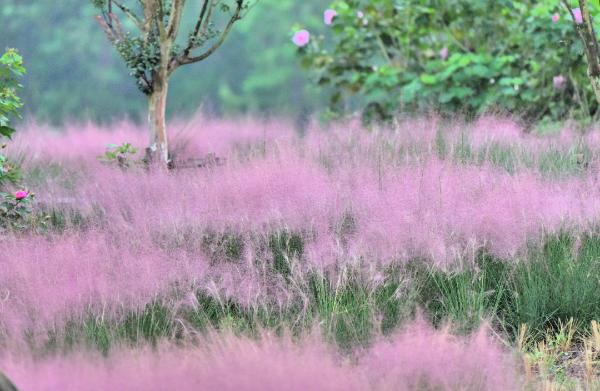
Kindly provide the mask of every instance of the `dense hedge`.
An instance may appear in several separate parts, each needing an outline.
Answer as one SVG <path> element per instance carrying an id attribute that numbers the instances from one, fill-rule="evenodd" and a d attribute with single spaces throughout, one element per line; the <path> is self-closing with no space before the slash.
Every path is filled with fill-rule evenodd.
<path id="1" fill-rule="evenodd" d="M 323 28 L 322 35 L 314 31 L 309 44 L 300 49 L 303 65 L 312 70 L 319 84 L 334 87 L 329 106 L 333 112 L 340 112 L 352 105 L 361 109 L 367 118 L 389 118 L 398 110 L 437 110 L 473 114 L 492 109 L 504 109 L 530 119 L 549 118 L 556 119 L 568 116 L 588 117 L 598 110 L 586 78 L 586 64 L 581 45 L 567 9 L 552 0 L 514 2 L 506 0 L 492 2 L 475 0 L 339 0 L 330 5 L 335 15 L 330 27 Z"/>

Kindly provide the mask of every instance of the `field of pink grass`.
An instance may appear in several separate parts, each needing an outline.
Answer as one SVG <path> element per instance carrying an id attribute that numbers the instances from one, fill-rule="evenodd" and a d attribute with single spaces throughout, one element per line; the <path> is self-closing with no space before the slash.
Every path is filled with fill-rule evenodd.
<path id="1" fill-rule="evenodd" d="M 77 353 L 66 356 L 34 361 L 17 357 L 0 357 L 0 365 L 21 390 L 143 390 L 147 391 L 168 389 L 191 390 L 394 390 L 406 391 L 427 389 L 508 391 L 519 389 L 520 382 L 516 362 L 483 329 L 469 338 L 454 337 L 445 330 L 434 330 L 422 322 L 416 322 L 390 338 L 383 339 L 353 358 L 341 356 L 314 336 L 300 340 L 264 335 L 257 341 L 230 335 L 212 335 L 196 347 L 177 348 L 166 345 L 153 349 L 148 348 L 115 350 L 107 358 L 88 353 Z"/>
<path id="2" fill-rule="evenodd" d="M 406 119 L 389 128 L 364 130 L 354 122 L 323 127 L 314 124 L 301 136 L 286 120 L 218 120 L 199 116 L 190 121 L 175 121 L 172 145 L 179 159 L 197 158 L 213 152 L 226 163 L 209 168 L 188 168 L 167 172 L 136 167 L 125 170 L 97 161 L 107 144 L 128 142 L 143 148 L 146 136 L 138 126 L 123 121 L 104 128 L 92 124 L 72 125 L 59 130 L 32 123 L 19 134 L 8 153 L 23 158 L 23 168 L 30 176 L 39 214 L 68 215 L 61 230 L 0 237 L 0 333 L 3 345 L 17 351 L 24 345 L 23 330 L 35 340 L 47 338 L 48 330 L 93 314 L 117 318 L 125 311 L 139 309 L 157 298 L 167 298 L 172 309 L 193 304 L 195 291 L 251 307 L 276 302 L 281 308 L 298 301 L 298 290 L 311 272 L 333 275 L 349 268 L 360 269 L 375 282 L 386 267 L 419 258 L 446 270 L 472 265 L 476 252 L 483 249 L 508 261 L 546 235 L 565 229 L 584 231 L 595 227 L 600 217 L 600 186 L 594 159 L 600 152 L 600 139 L 567 127 L 556 135 L 525 134 L 517 124 L 506 119 L 484 118 L 473 124 L 446 122 L 439 118 Z M 81 389 L 70 373 L 78 370 L 89 389 L 120 389 L 151 389 L 154 384 L 174 384 L 178 390 L 200 384 L 209 389 L 252 389 L 260 384 L 271 390 L 291 375 L 294 389 L 417 389 L 422 378 L 449 389 L 508 389 L 513 389 L 503 352 L 482 333 L 465 342 L 421 325 L 378 344 L 351 363 L 343 363 L 333 354 L 320 353 L 324 347 L 310 341 L 297 345 L 284 341 L 260 344 L 231 337 L 211 346 L 218 353 L 189 348 L 184 351 L 166 350 L 150 354 L 126 350 L 97 361 L 86 354 L 31 363 L 8 358 L 3 367 L 25 389 Z M 271 234 L 293 232 L 302 238 L 304 248 L 290 259 L 290 276 L 284 277 L 260 266 L 273 256 L 266 245 Z M 567 155 L 586 150 L 590 162 L 584 169 L 559 177 L 549 177 L 532 163 L 550 149 Z M 241 255 L 235 261 L 207 250 L 203 238 L 207 235 L 233 235 L 241 240 Z M 499 145 L 515 151 L 515 170 L 507 170 L 486 157 L 486 149 Z M 480 161 L 452 158 L 466 149 L 483 152 Z M 137 378 L 132 372 L 140 370 L 151 375 Z"/>

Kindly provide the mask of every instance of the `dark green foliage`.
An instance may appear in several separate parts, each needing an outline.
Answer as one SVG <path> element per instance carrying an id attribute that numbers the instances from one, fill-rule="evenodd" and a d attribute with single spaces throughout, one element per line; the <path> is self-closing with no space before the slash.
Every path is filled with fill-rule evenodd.
<path id="1" fill-rule="evenodd" d="M 2 151 L 5 146 L 4 142 L 11 139 L 15 131 L 10 121 L 20 117 L 20 111 L 23 105 L 21 100 L 16 91 L 22 87 L 18 80 L 25 74 L 25 69 L 23 65 L 23 59 L 15 49 L 8 49 L 0 58 L 0 191 L 2 190 L 2 186 L 8 184 L 16 184 L 20 179 L 20 172 L 17 164 L 9 161 Z M 3 200 L 0 195 L 0 201 Z"/>
<path id="2" fill-rule="evenodd" d="M 323 326 L 325 335 L 333 338 L 342 348 L 349 348 L 354 345 L 367 343 L 370 337 L 373 324 L 374 309 L 372 304 L 371 295 L 366 286 L 355 276 L 349 276 L 346 282 L 342 285 L 335 285 L 329 279 L 315 275 L 309 281 L 311 304 L 316 318 L 324 322 Z"/>
<path id="3" fill-rule="evenodd" d="M 15 163 L 8 160 L 8 158 L 0 153 L 0 187 L 10 184 L 15 185 L 21 180 L 22 174 L 19 166 Z"/>
<path id="4" fill-rule="evenodd" d="M 0 192 L 0 234 L 7 230 L 20 231 L 24 231 L 35 225 L 35 222 L 32 215 L 33 194 L 29 194 L 25 199 L 17 199 L 14 194 Z"/>
<path id="5" fill-rule="evenodd" d="M 450 272 L 445 272 L 433 267 L 421 265 L 420 280 L 422 284 L 419 291 L 421 305 L 424 305 L 435 324 L 439 324 L 450 321 L 460 331 L 466 333 L 473 331 L 485 320 L 492 320 L 498 325 L 502 320 L 499 314 L 506 302 L 508 273 L 506 265 L 501 260 L 496 260 L 483 252 L 478 255 L 478 264 L 476 268 Z"/>
<path id="6" fill-rule="evenodd" d="M 122 322 L 117 325 L 117 334 L 122 338 L 133 343 L 144 341 L 148 341 L 154 344 L 161 338 L 173 336 L 173 332 L 175 325 L 171 310 L 165 305 L 158 300 L 149 304 L 140 312 L 133 312 L 127 315 Z"/>
<path id="7" fill-rule="evenodd" d="M 325 337 L 344 350 L 368 344 L 375 335 L 393 333 L 420 310 L 437 326 L 449 323 L 460 333 L 468 333 L 478 328 L 482 321 L 489 321 L 492 327 L 510 339 L 517 338 L 520 325 L 526 324 L 532 336 L 543 336 L 548 329 L 556 329 L 572 319 L 585 330 L 592 320 L 600 319 L 600 236 L 596 231 L 580 236 L 565 232 L 545 238 L 544 245 L 531 247 L 523 259 L 499 259 L 482 250 L 477 255 L 472 266 L 453 271 L 443 271 L 418 258 L 406 264 L 389 266 L 376 281 L 367 280 L 360 269 L 337 270 L 335 274 L 309 273 L 295 283 L 303 292 L 286 306 L 265 302 L 258 305 L 245 306 L 231 299 L 225 299 L 197 290 L 195 303 L 184 306 L 173 306 L 173 300 L 179 300 L 176 294 L 159 298 L 142 308 L 106 319 L 92 312 L 82 321 L 70 319 L 61 329 L 49 329 L 47 342 L 41 347 L 46 351 L 67 351 L 82 343 L 106 353 L 120 343 L 134 344 L 147 343 L 156 344 L 160 339 L 183 340 L 198 332 L 229 331 L 255 337 L 265 330 L 278 332 L 291 331 L 295 336 L 308 332 L 317 325 Z M 281 233 L 272 236 L 271 245 L 281 252 L 302 253 L 302 240 L 290 233 Z M 30 337 L 32 350 L 39 349 Z"/>
<path id="8" fill-rule="evenodd" d="M 397 112 L 438 110 L 447 113 L 477 114 L 490 109 L 502 109 L 534 120 L 544 117 L 555 119 L 571 115 L 588 116 L 597 110 L 587 76 L 582 46 L 570 19 L 559 2 L 550 0 L 517 2 L 511 1 L 441 0 L 336 0 L 331 5 L 338 13 L 329 31 L 322 37 L 313 32 L 312 44 L 300 50 L 303 65 L 313 71 L 319 85 L 331 86 L 333 90 L 329 107 L 335 112 L 343 111 L 351 103 L 362 111 L 365 121 L 390 120 Z M 553 77 L 562 75 L 567 83 L 557 88 L 553 85 Z M 563 15 L 556 24 L 550 20 L 555 11 Z"/>
<path id="9" fill-rule="evenodd" d="M 343 246 L 347 246 L 348 242 L 352 239 L 352 235 L 356 232 L 357 227 L 357 223 L 355 215 L 350 211 L 345 211 L 342 215 L 341 219 L 337 222 L 332 225 L 332 231 L 336 234 L 340 241 Z"/>
<path id="10" fill-rule="evenodd" d="M 404 321 L 408 319 L 415 314 L 420 287 L 415 275 L 409 267 L 391 266 L 384 274 L 384 279 L 383 284 L 375 286 L 373 293 L 374 300 L 374 304 L 376 308 L 376 318 L 379 318 L 381 332 L 387 334 L 392 332 Z"/>
<path id="11" fill-rule="evenodd" d="M 46 223 L 46 227 L 49 231 L 62 232 L 68 229 L 73 229 L 86 230 L 94 223 L 93 216 L 85 216 L 80 210 L 73 208 L 65 207 L 65 208 L 45 210 L 42 208 L 38 214 L 38 218 L 44 219 Z"/>
<path id="12" fill-rule="evenodd" d="M 108 164 L 113 164 L 123 169 L 129 168 L 136 163 L 135 159 L 134 159 L 138 151 L 139 150 L 129 143 L 126 142 L 120 145 L 114 144 L 109 144 L 106 149 L 105 154 L 98 158 L 104 162 Z"/>
<path id="13" fill-rule="evenodd" d="M 579 241 L 571 234 L 562 233 L 557 236 L 548 238 L 543 248 L 533 253 L 531 259 L 523 261 L 516 268 L 509 288 L 513 296 L 510 308 L 506 316 L 508 324 L 516 331 L 521 323 L 525 323 L 532 329 L 540 331 L 557 326 L 560 321 L 565 322 L 572 318 L 588 326 L 592 320 L 600 318 L 600 298 L 598 294 L 600 287 L 600 237 L 597 233 L 584 235 Z"/>
<path id="14" fill-rule="evenodd" d="M 209 230 L 202 235 L 201 244 L 203 250 L 208 256 L 210 260 L 213 264 L 217 264 L 221 262 L 235 262 L 239 263 L 242 259 L 245 247 L 244 241 L 244 237 L 240 234 L 233 232 L 226 232 L 222 233 Z"/>
<path id="15" fill-rule="evenodd" d="M 77 119 L 90 119 L 103 123 L 125 117 L 141 120 L 146 102 L 128 76 L 129 67 L 123 64 L 118 53 L 110 48 L 94 20 L 99 11 L 88 2 L 79 0 L 62 0 L 58 8 L 53 2 L 10 0 L 2 0 L 0 23 L 2 27 L 2 41 L 19 48 L 26 57 L 34 60 L 28 63 L 28 73 L 24 81 L 23 99 L 27 103 L 28 111 L 37 118 L 55 123 Z M 298 115 L 318 109 L 323 103 L 321 90 L 308 83 L 307 75 L 299 69 L 289 34 L 290 27 L 298 17 L 314 26 L 320 25 L 323 2 L 319 0 L 296 1 L 286 0 L 260 0 L 259 6 L 255 7 L 232 32 L 229 40 L 218 53 L 200 67 L 185 67 L 173 75 L 171 88 L 179 92 L 169 97 L 170 113 L 177 116 L 195 113 L 203 102 L 206 109 L 220 113 L 265 113 Z M 187 30 L 192 25 L 195 12 L 185 14 L 180 45 L 185 43 Z M 198 2 L 188 2 L 190 6 L 197 7 Z"/>
<path id="16" fill-rule="evenodd" d="M 304 246 L 303 239 L 300 234 L 292 232 L 283 231 L 269 235 L 268 246 L 272 255 L 272 267 L 275 272 L 288 278 L 291 273 L 291 266 L 290 262 L 295 259 L 299 259 L 302 255 L 304 250 Z"/>
<path id="17" fill-rule="evenodd" d="M 11 118 L 19 117 L 21 108 L 23 104 L 16 92 L 22 87 L 18 80 L 25 74 L 25 69 L 23 65 L 23 59 L 15 49 L 8 49 L 0 58 L 0 144 L 3 137 L 10 139 L 15 130 L 10 125 Z"/>

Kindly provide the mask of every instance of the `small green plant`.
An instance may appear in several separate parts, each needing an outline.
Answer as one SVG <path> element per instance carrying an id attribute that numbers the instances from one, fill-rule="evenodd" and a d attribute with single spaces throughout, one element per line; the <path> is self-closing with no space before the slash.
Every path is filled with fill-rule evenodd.
<path id="1" fill-rule="evenodd" d="M 0 186 L 7 184 L 17 184 L 21 177 L 20 171 L 16 165 L 9 161 L 7 157 L 0 153 Z M 5 145 L 1 145 L 0 150 L 4 149 Z"/>
<path id="2" fill-rule="evenodd" d="M 22 103 L 16 91 L 22 87 L 18 80 L 25 72 L 22 58 L 15 49 L 8 49 L 0 58 L 0 231 L 8 229 L 19 230 L 26 229 L 30 223 L 31 207 L 34 195 L 28 191 L 20 190 L 14 193 L 6 193 L 4 187 L 8 184 L 17 186 L 20 179 L 20 173 L 17 166 L 9 161 L 7 157 L 1 152 L 7 145 L 2 143 L 3 139 L 11 139 L 16 130 L 10 126 L 11 119 L 20 117 L 20 111 Z"/>
<path id="3" fill-rule="evenodd" d="M 134 158 L 138 151 L 138 149 L 134 147 L 129 143 L 124 143 L 120 145 L 116 144 L 109 144 L 106 149 L 106 152 L 100 158 L 100 160 L 106 163 L 116 165 L 121 168 L 128 168 L 137 162 Z"/>
<path id="4" fill-rule="evenodd" d="M 16 130 L 10 126 L 11 118 L 16 117 L 20 117 L 20 110 L 23 104 L 16 91 L 22 87 L 18 79 L 25 74 L 25 69 L 23 65 L 23 59 L 18 53 L 16 49 L 8 49 L 0 58 L 0 137 L 5 137 L 10 138 Z"/>
<path id="5" fill-rule="evenodd" d="M 20 118 L 20 110 L 22 106 L 22 102 L 16 92 L 22 87 L 18 81 L 19 78 L 24 75 L 25 71 L 22 58 L 15 49 L 8 49 L 0 58 L 0 187 L 8 182 L 15 184 L 19 179 L 18 171 L 15 166 L 9 163 L 7 157 L 1 152 L 6 146 L 3 139 L 11 139 L 16 130 L 11 127 L 11 118 Z"/>
<path id="6" fill-rule="evenodd" d="M 35 194 L 24 190 L 20 190 L 13 194 L 0 192 L 0 231 L 9 229 L 14 230 L 25 230 L 30 225 L 32 212 L 32 204 Z"/>

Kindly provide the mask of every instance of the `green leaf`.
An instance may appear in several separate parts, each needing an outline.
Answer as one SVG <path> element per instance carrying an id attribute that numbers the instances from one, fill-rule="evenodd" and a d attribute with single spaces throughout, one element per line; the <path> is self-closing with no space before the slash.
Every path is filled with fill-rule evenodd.
<path id="1" fill-rule="evenodd" d="M 420 76 L 420 80 L 423 84 L 428 85 L 432 85 L 436 84 L 438 80 L 437 80 L 436 76 L 427 74 L 423 74 Z"/>
<path id="2" fill-rule="evenodd" d="M 0 135 L 8 138 L 11 139 L 13 134 L 15 133 L 15 130 L 13 128 L 6 126 L 0 126 Z"/>

